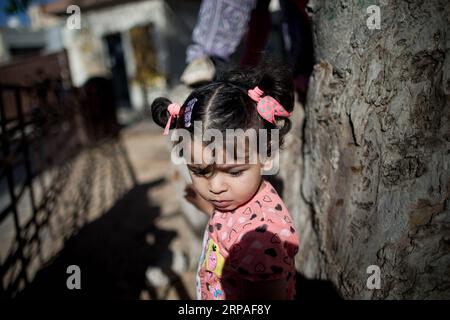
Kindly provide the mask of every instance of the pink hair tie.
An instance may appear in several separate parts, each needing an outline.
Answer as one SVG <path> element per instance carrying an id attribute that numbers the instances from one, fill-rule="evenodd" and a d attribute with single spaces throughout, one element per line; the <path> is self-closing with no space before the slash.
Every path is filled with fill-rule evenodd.
<path id="1" fill-rule="evenodd" d="M 254 101 L 259 102 L 261 100 L 261 96 L 262 96 L 264 92 L 258 87 L 257 86 L 253 89 L 248 90 L 248 94 Z"/>
<path id="2" fill-rule="evenodd" d="M 178 117 L 181 107 L 179 104 L 175 103 L 171 103 L 167 108 L 167 109 L 169 112 L 170 116 L 167 122 L 164 130 L 163 135 L 167 135 L 169 131 L 170 126 L 172 119 Z"/>
<path id="3" fill-rule="evenodd" d="M 248 94 L 250 98 L 257 102 L 257 111 L 263 118 L 272 123 L 275 124 L 275 116 L 288 117 L 290 116 L 290 113 L 286 111 L 282 105 L 274 98 L 270 96 L 264 96 L 264 92 L 260 88 L 256 86 L 254 89 L 248 90 Z"/>

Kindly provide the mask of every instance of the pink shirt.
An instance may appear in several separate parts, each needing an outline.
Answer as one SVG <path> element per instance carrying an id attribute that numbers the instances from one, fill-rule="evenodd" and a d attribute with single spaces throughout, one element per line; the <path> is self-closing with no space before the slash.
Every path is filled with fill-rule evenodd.
<path id="1" fill-rule="evenodd" d="M 286 299 L 293 299 L 295 294 L 295 255 L 298 251 L 299 242 L 291 217 L 283 202 L 271 184 L 264 180 L 265 185 L 252 199 L 242 206 L 232 211 L 224 212 L 217 210 L 212 215 L 206 228 L 203 243 L 203 250 L 200 258 L 197 276 L 197 299 L 241 299 L 243 280 L 255 281 L 274 280 L 282 279 L 287 282 Z"/>

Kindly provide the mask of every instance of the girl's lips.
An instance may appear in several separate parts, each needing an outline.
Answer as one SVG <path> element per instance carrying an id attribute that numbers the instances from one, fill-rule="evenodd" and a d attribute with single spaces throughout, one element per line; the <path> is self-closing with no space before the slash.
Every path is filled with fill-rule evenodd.
<path id="1" fill-rule="evenodd" d="M 232 200 L 229 200 L 225 201 L 211 201 L 212 204 L 217 207 L 225 207 L 229 205 L 231 201 Z"/>

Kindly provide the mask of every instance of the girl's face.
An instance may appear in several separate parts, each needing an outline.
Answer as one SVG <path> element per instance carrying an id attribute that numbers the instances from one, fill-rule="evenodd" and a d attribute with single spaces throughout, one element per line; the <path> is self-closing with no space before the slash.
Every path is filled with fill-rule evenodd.
<path id="1" fill-rule="evenodd" d="M 212 203 L 215 208 L 220 211 L 230 211 L 235 209 L 250 200 L 261 186 L 261 174 L 262 164 L 258 158 L 256 164 L 251 164 L 247 163 L 243 164 L 228 164 L 223 161 L 224 164 L 217 164 L 212 172 L 204 170 L 213 157 L 212 153 L 210 149 L 205 148 L 197 144 L 198 150 L 202 150 L 203 158 L 203 164 L 187 164 L 194 187 L 203 198 Z M 221 157 L 226 157 L 221 150 L 215 159 L 226 159 Z"/>

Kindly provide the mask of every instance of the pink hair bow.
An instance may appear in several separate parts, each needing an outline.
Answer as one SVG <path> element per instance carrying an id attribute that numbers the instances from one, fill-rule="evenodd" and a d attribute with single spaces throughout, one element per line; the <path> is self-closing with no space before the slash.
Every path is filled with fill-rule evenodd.
<path id="1" fill-rule="evenodd" d="M 171 103 L 167 108 L 167 109 L 169 112 L 170 116 L 167 122 L 164 130 L 163 135 L 167 135 L 169 131 L 170 126 L 172 119 L 178 117 L 181 107 L 180 105 L 176 103 Z"/>
<path id="2" fill-rule="evenodd" d="M 275 116 L 288 117 L 290 116 L 290 113 L 286 111 L 282 105 L 274 98 L 270 96 L 263 96 L 264 92 L 260 88 L 256 86 L 254 89 L 248 90 L 248 94 L 253 100 L 257 102 L 257 111 L 263 118 L 272 123 L 275 124 Z"/>

